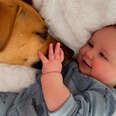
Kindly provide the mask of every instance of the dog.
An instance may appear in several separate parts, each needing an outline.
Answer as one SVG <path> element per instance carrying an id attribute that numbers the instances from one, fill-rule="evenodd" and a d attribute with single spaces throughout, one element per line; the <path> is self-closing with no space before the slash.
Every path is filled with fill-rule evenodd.
<path id="1" fill-rule="evenodd" d="M 48 31 L 46 25 L 39 14 L 31 7 L 23 2 L 19 0 L 9 0 L 5 1 L 4 0 L 0 1 L 0 17 L 1 21 L 0 22 L 0 63 L 3 63 L 15 65 L 19 65 L 28 66 L 28 67 L 32 65 L 40 60 L 38 56 L 37 55 L 38 50 L 42 51 L 45 55 L 46 54 L 48 47 L 49 43 L 55 41 L 55 39 L 48 34 Z"/>
<path id="2" fill-rule="evenodd" d="M 51 42 L 55 44 L 57 41 L 50 34 L 49 36 L 48 30 L 44 21 L 41 17 L 38 12 L 29 5 L 20 0 L 11 0 L 3 1 L 5 0 L 0 0 L 0 20 L 1 18 L 0 25 L 0 91 L 5 92 L 18 92 L 25 88 L 29 87 L 29 86 L 35 82 L 35 78 L 38 71 L 39 70 L 34 68 L 41 68 L 40 62 L 38 66 L 38 62 L 41 60 L 40 59 L 37 54 L 39 50 L 44 53 L 44 55 L 47 53 L 48 47 Z M 71 50 L 62 44 L 61 44 L 63 49 L 65 52 L 65 61 L 69 61 L 67 60 L 72 57 L 73 53 Z"/>
<path id="3" fill-rule="evenodd" d="M 0 91 L 4 92 L 9 91 L 17 92 L 27 87 L 33 83 L 35 82 L 35 78 L 37 71 L 37 69 L 30 67 L 40 61 L 40 59 L 37 54 L 39 50 L 45 54 L 47 53 L 47 50 L 50 42 L 54 43 L 56 41 L 53 37 L 48 34 L 48 30 L 45 23 L 44 22 L 40 15 L 29 5 L 20 0 L 0 0 L 0 20 L 1 18 L 0 25 Z"/>

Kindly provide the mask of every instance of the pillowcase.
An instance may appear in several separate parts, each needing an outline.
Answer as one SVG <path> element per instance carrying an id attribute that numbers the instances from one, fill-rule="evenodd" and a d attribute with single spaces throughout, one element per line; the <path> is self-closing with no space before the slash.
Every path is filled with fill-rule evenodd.
<path id="1" fill-rule="evenodd" d="M 41 15 L 45 20 L 46 24 L 48 25 L 50 34 L 51 34 L 58 40 L 62 42 L 67 46 L 70 48 L 77 54 L 81 46 L 82 47 L 84 45 L 91 36 L 92 33 L 101 28 L 105 26 L 115 24 L 116 22 L 116 0 L 33 0 L 33 6 L 38 10 Z"/>

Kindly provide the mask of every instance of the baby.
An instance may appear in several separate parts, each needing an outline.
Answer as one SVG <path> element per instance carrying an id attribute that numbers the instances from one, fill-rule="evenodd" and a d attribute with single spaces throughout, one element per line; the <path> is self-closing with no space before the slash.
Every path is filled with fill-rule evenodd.
<path id="1" fill-rule="evenodd" d="M 116 90 L 112 88 L 116 85 L 116 26 L 108 26 L 96 31 L 88 41 L 80 50 L 77 59 L 78 63 L 78 67 L 76 62 L 72 62 L 63 68 L 63 72 L 62 69 L 62 63 L 64 59 L 64 55 L 63 51 L 60 47 L 60 43 L 57 43 L 53 52 L 53 46 L 51 43 L 49 46 L 49 51 L 48 58 L 46 58 L 40 51 L 39 54 L 40 58 L 43 64 L 41 80 L 43 95 L 49 111 L 49 115 L 52 116 L 107 116 L 116 116 Z"/>

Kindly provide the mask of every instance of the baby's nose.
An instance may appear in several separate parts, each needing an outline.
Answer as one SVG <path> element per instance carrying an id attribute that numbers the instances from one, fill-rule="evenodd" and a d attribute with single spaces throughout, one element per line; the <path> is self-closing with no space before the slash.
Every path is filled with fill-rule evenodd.
<path id="1" fill-rule="evenodd" d="M 95 51 L 93 50 L 88 50 L 88 52 L 87 50 L 85 54 L 86 58 L 87 58 L 91 60 L 95 57 Z"/>

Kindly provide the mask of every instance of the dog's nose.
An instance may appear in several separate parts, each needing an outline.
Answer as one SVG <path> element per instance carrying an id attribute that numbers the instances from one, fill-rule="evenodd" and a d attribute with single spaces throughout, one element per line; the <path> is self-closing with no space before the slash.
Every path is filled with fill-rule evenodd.
<path id="1" fill-rule="evenodd" d="M 48 32 L 47 31 L 43 33 L 37 32 L 34 33 L 44 39 L 47 39 L 48 35 Z"/>

